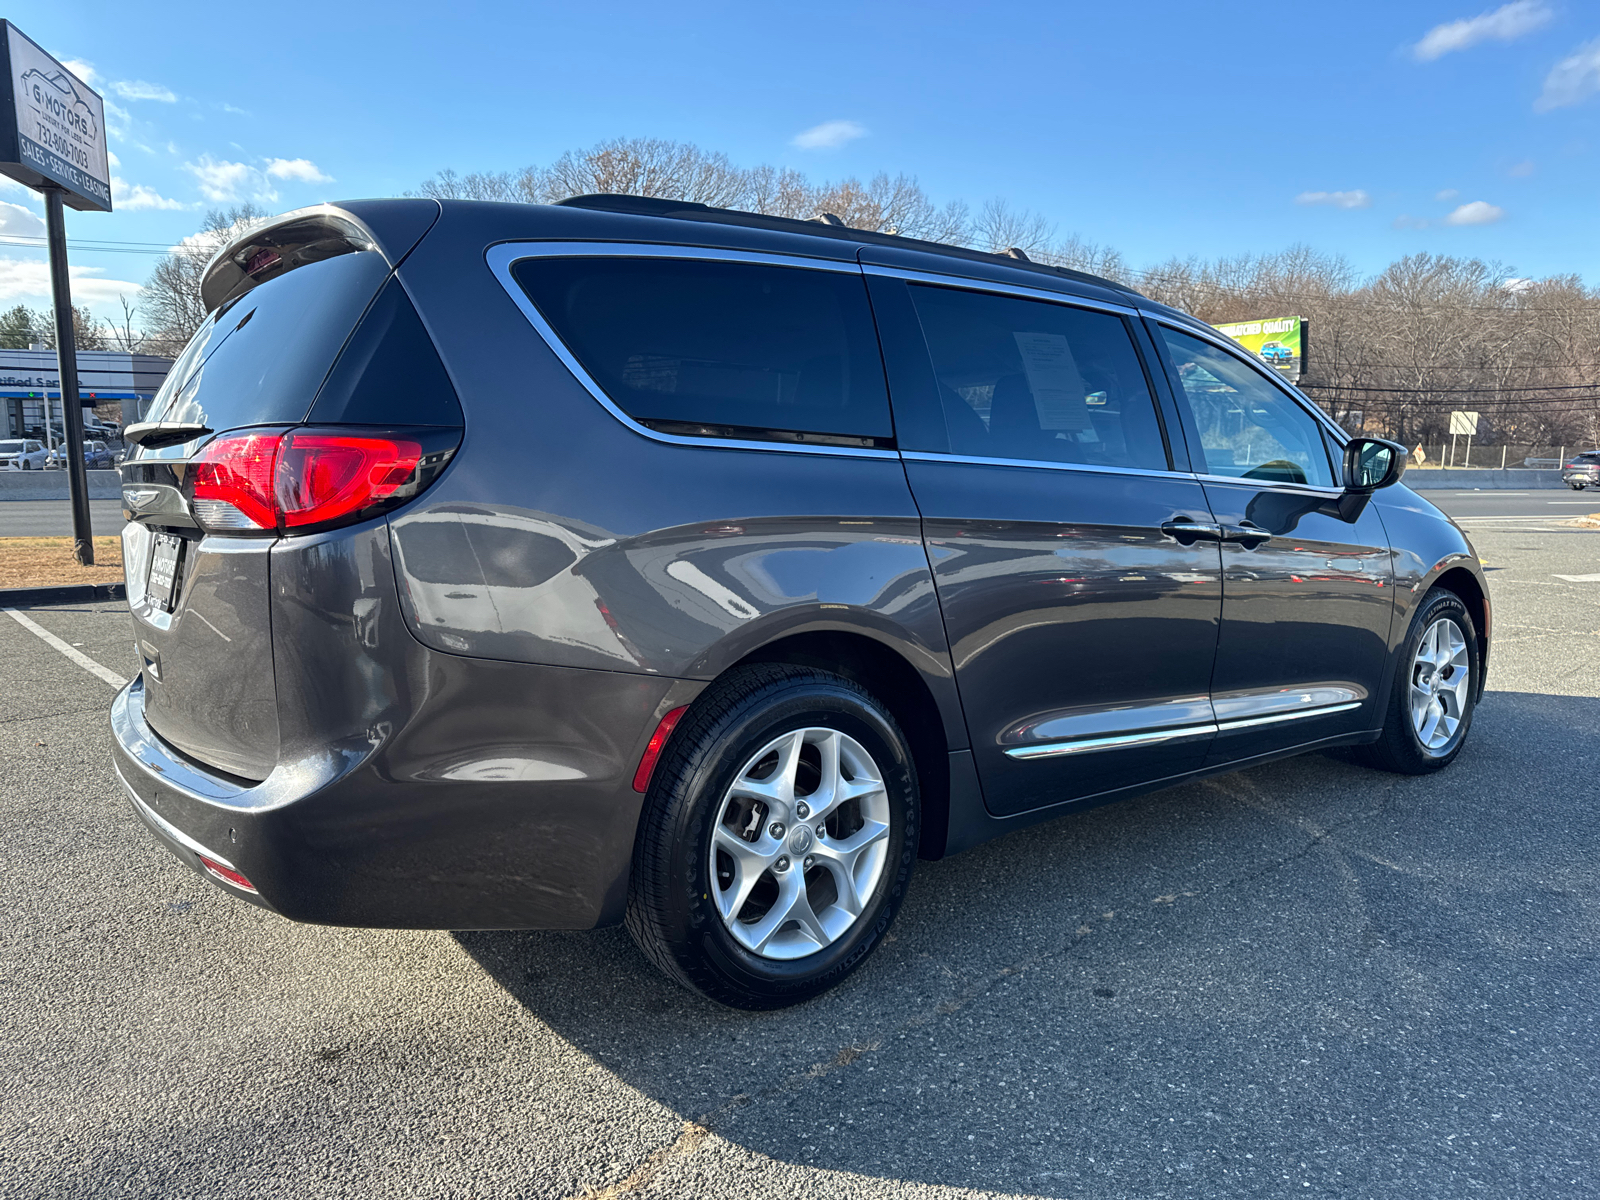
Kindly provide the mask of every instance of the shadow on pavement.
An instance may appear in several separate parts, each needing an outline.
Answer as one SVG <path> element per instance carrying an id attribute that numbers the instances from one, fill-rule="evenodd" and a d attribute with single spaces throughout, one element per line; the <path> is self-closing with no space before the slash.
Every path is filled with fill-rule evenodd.
<path id="1" fill-rule="evenodd" d="M 531 1013 L 637 1091 L 743 1147 L 783 1161 L 886 1178 L 1053 1196 L 1258 1193 L 1455 1194 L 1464 1189 L 1571 1192 L 1576 1164 L 1596 1161 L 1600 1085 L 1592 1068 L 1600 1049 L 1592 1013 L 1600 962 L 1600 819 L 1577 765 L 1600 742 L 1600 699 L 1490 692 L 1469 747 L 1451 770 L 1420 780 L 1373 773 L 1331 756 L 1308 756 L 1176 788 L 1029 829 L 943 862 L 922 864 L 892 937 L 842 989 L 787 1012 L 746 1015 L 709 1004 L 659 977 L 620 929 L 578 934 L 460 933 L 459 944 Z"/>

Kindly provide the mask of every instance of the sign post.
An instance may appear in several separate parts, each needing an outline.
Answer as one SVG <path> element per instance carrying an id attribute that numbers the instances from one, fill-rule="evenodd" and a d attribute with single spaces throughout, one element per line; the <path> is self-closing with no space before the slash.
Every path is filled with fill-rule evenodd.
<path id="1" fill-rule="evenodd" d="M 44 195 L 66 457 L 74 527 L 74 557 L 81 565 L 93 565 L 94 554 L 83 449 L 84 425 L 79 393 L 64 217 L 64 208 L 110 212 L 112 207 L 103 99 L 8 21 L 0 21 L 0 50 L 6 61 L 0 84 L 0 171 Z"/>

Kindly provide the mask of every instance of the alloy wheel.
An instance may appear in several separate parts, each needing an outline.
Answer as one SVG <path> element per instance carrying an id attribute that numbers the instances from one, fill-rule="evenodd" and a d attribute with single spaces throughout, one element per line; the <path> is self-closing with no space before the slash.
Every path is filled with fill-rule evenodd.
<path id="1" fill-rule="evenodd" d="M 805 957 L 833 943 L 854 926 L 876 890 L 885 868 L 890 832 L 890 803 L 880 770 L 860 742 L 827 726 L 792 730 L 772 740 L 745 763 L 719 804 L 708 849 L 712 897 L 724 925 L 740 946 L 762 957 L 784 961 Z"/>
<path id="2" fill-rule="evenodd" d="M 1452 741 L 1461 725 L 1470 697 L 1470 661 L 1464 635 L 1454 620 L 1444 617 L 1430 625 L 1419 643 L 1410 672 L 1410 711 L 1413 729 L 1421 746 L 1431 752 L 1441 751 Z"/>

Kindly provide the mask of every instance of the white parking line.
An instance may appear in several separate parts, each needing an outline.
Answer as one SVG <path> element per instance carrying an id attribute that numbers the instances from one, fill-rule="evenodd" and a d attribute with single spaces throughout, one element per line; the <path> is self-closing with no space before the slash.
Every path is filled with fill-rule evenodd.
<path id="1" fill-rule="evenodd" d="M 1553 577 L 1572 583 L 1593 583 L 1600 582 L 1600 573 L 1593 573 L 1589 574 L 1573 575 L 1557 574 Z"/>
<path id="2" fill-rule="evenodd" d="M 20 624 L 82 668 L 118 690 L 129 682 L 74 648 L 15 609 L 3 609 Z"/>

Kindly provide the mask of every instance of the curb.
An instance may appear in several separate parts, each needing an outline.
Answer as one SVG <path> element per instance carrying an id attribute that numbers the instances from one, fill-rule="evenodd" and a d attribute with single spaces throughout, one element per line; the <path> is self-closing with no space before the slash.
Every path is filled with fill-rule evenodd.
<path id="1" fill-rule="evenodd" d="M 120 583 L 65 585 L 41 587 L 0 589 L 0 608 L 26 607 L 40 605 L 84 603 L 126 599 L 125 584 Z"/>

